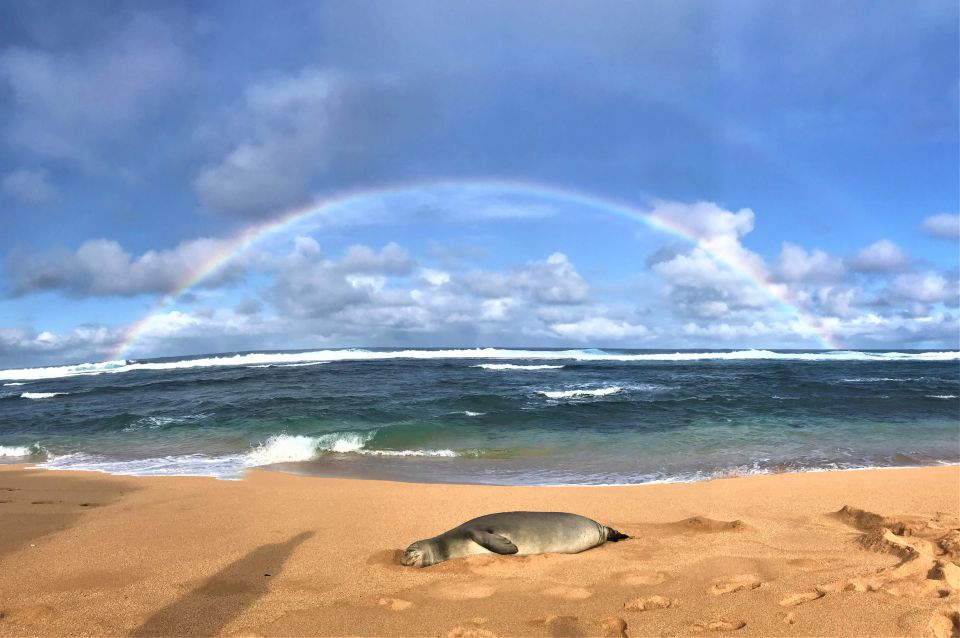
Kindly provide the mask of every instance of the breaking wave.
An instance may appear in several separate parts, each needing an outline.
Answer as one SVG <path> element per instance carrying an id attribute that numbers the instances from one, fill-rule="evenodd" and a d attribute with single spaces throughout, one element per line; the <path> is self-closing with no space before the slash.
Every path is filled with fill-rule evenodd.
<path id="1" fill-rule="evenodd" d="M 565 367 L 564 365 L 550 365 L 546 364 L 540 365 L 528 365 L 506 364 L 479 364 L 470 367 L 476 367 L 484 369 L 501 371 L 508 370 L 528 370 L 532 371 L 537 370 L 561 369 Z"/>
<path id="2" fill-rule="evenodd" d="M 494 348 L 471 349 L 375 351 L 356 349 L 301 352 L 255 353 L 165 361 L 130 362 L 122 360 L 42 368 L 31 368 L 0 370 L 0 380 L 28 380 L 49 379 L 82 375 L 129 372 L 144 370 L 170 370 L 225 366 L 241 366 L 318 363 L 340 361 L 386 360 L 402 359 L 482 359 L 552 361 L 564 360 L 610 362 L 741 360 L 828 361 L 947 361 L 960 360 L 960 351 L 937 351 L 913 353 L 893 352 L 834 351 L 822 352 L 778 352 L 767 350 L 742 350 L 726 352 L 662 352 L 622 353 L 591 349 L 561 350 L 518 350 Z"/>
<path id="3" fill-rule="evenodd" d="M 37 443 L 29 446 L 6 446 L 0 445 L 0 458 L 15 457 L 22 457 L 39 456 L 45 454 L 46 450 Z"/>
<path id="4" fill-rule="evenodd" d="M 31 399 L 45 399 L 70 394 L 65 392 L 25 392 L 20 394 L 20 398 Z"/>
<path id="5" fill-rule="evenodd" d="M 53 470 L 72 470 L 95 471 L 120 475 L 155 476 L 206 476 L 224 479 L 240 479 L 246 469 L 280 463 L 309 461 L 319 458 L 324 454 L 356 454 L 370 456 L 401 457 L 458 457 L 459 453 L 449 449 L 390 450 L 366 449 L 365 445 L 376 435 L 377 429 L 360 432 L 338 432 L 316 436 L 275 434 L 245 453 L 220 455 L 192 454 L 169 455 L 142 459 L 113 459 L 102 455 L 79 452 L 50 457 L 39 466 Z M 29 456 L 42 453 L 25 447 L 0 447 L 0 456 Z M 478 451 L 470 451 L 466 456 L 476 456 Z M 4 450 L 12 451 L 4 454 Z"/>
<path id="6" fill-rule="evenodd" d="M 538 391 L 538 393 L 552 399 L 578 398 L 593 397 L 602 397 L 620 393 L 624 391 L 624 388 L 619 386 L 611 386 L 597 389 L 578 389 L 558 391 Z"/>

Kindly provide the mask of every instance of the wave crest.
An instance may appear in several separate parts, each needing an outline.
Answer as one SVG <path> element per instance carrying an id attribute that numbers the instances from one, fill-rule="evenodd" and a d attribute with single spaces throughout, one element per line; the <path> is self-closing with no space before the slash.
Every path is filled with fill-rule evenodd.
<path id="1" fill-rule="evenodd" d="M 559 391 L 540 391 L 537 393 L 552 399 L 576 398 L 595 397 L 602 397 L 620 393 L 624 391 L 624 388 L 620 386 L 611 386 L 595 389 L 578 389 Z"/>
<path id="2" fill-rule="evenodd" d="M 544 370 L 561 369 L 565 367 L 564 365 L 550 365 L 546 364 L 538 365 L 499 364 L 498 364 L 479 364 L 470 367 L 475 367 L 490 370 L 500 371 L 511 370 L 527 370 L 531 371 L 538 370 Z"/>
<path id="3" fill-rule="evenodd" d="M 548 361 L 553 360 L 632 362 L 657 361 L 758 360 L 806 361 L 960 361 L 960 351 L 933 351 L 916 353 L 845 351 L 813 352 L 778 352 L 767 350 L 742 350 L 727 352 L 665 352 L 619 353 L 593 349 L 559 350 L 518 350 L 495 348 L 469 349 L 368 351 L 360 349 L 326 350 L 303 352 L 253 353 L 159 362 L 130 362 L 122 360 L 53 367 L 0 370 L 0 380 L 28 380 L 49 379 L 81 375 L 127 372 L 141 370 L 168 370 L 223 366 L 239 366 L 301 364 L 341 361 L 412 359 L 483 359 Z"/>
<path id="4" fill-rule="evenodd" d="M 6 446 L 0 445 L 0 458 L 9 457 L 20 457 L 41 456 L 46 454 L 46 450 L 38 443 L 27 446 Z"/>
<path id="5" fill-rule="evenodd" d="M 20 398 L 31 399 L 45 399 L 70 394 L 66 392 L 25 392 L 20 394 Z"/>

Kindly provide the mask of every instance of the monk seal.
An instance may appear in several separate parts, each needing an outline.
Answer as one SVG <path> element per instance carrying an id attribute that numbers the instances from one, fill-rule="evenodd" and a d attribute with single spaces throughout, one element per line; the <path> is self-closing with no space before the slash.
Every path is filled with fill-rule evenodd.
<path id="1" fill-rule="evenodd" d="M 494 553 L 506 555 L 527 555 L 543 553 L 578 553 L 610 541 L 616 542 L 630 537 L 584 516 L 560 512 L 528 512 L 520 511 L 490 514 L 473 519 L 435 537 L 418 541 L 410 545 L 400 559 L 401 564 L 408 566 L 425 567 L 454 558 L 479 554 Z"/>

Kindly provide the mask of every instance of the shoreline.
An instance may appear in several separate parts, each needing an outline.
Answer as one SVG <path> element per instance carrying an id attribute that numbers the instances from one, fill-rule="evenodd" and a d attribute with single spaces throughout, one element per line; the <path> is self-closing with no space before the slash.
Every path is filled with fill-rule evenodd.
<path id="1" fill-rule="evenodd" d="M 46 467 L 41 463 L 12 462 L 0 462 L 0 470 L 7 468 L 38 470 L 61 473 L 89 473 L 115 477 L 146 478 L 205 478 L 214 480 L 235 482 L 245 480 L 247 473 L 254 471 L 273 472 L 308 478 L 390 482 L 417 485 L 435 485 L 540 488 L 593 487 L 600 488 L 625 488 L 657 485 L 696 484 L 719 480 L 760 476 L 770 476 L 843 472 L 856 472 L 880 470 L 905 470 L 946 467 L 960 467 L 960 461 L 938 461 L 927 464 L 870 466 L 839 468 L 813 468 L 793 469 L 782 471 L 764 470 L 741 473 L 733 471 L 729 472 L 718 471 L 716 475 L 693 479 L 671 478 L 632 483 L 490 483 L 455 480 L 448 481 L 419 478 L 407 478 L 386 474 L 377 474 L 376 470 L 368 472 L 362 470 L 351 472 L 324 472 L 296 471 L 296 467 L 310 463 L 300 461 L 247 467 L 239 477 L 228 477 L 206 474 L 148 474 L 118 473 L 103 469 Z"/>
<path id="2" fill-rule="evenodd" d="M 417 483 L 318 477 L 252 469 L 241 482 L 201 477 L 134 477 L 72 471 L 44 471 L 24 465 L 0 465 L 0 635 L 174 635 L 275 636 L 286 635 L 579 636 L 687 635 L 730 631 L 738 635 L 952 635 L 960 582 L 960 466 L 753 475 L 700 482 L 617 486 L 512 486 Z M 399 566 L 397 556 L 406 546 L 482 514 L 508 510 L 573 511 L 629 534 L 632 539 L 575 555 L 475 556 L 420 569 Z"/>

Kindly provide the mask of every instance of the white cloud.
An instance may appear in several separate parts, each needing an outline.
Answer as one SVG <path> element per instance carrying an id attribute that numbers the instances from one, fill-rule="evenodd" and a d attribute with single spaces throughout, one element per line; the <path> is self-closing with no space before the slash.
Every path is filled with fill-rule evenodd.
<path id="1" fill-rule="evenodd" d="M 831 256 L 820 250 L 815 250 L 809 253 L 801 247 L 786 241 L 782 247 L 774 272 L 781 281 L 794 282 L 836 282 L 844 276 L 844 267 L 841 260 Z"/>
<path id="2" fill-rule="evenodd" d="M 0 358 L 7 368 L 22 365 L 61 364 L 65 362 L 91 362 L 103 360 L 124 338 L 125 332 L 117 328 L 94 325 L 84 325 L 60 334 L 44 330 L 40 331 L 22 328 L 8 328 L 0 327 Z"/>
<path id="3" fill-rule="evenodd" d="M 0 188 L 22 202 L 34 205 L 48 204 L 56 201 L 59 197 L 59 191 L 54 185 L 50 183 L 47 171 L 43 170 L 18 169 L 7 174 L 0 181 Z"/>
<path id="4" fill-rule="evenodd" d="M 587 299 L 590 288 L 570 262 L 565 254 L 557 252 L 549 256 L 545 261 L 528 263 L 525 267 L 516 270 L 511 278 L 510 285 L 531 291 L 535 299 L 541 302 L 551 304 L 572 304 L 581 303 Z"/>
<path id="5" fill-rule="evenodd" d="M 891 241 L 886 239 L 882 239 L 860 250 L 849 262 L 852 269 L 861 272 L 898 272 L 904 270 L 909 264 L 910 258 L 901 248 Z"/>
<path id="6" fill-rule="evenodd" d="M 679 202 L 668 202 L 662 201 L 655 204 L 649 213 L 655 218 L 674 226 L 679 226 L 689 234 L 701 240 L 720 238 L 740 238 L 753 230 L 755 216 L 752 210 L 745 208 L 735 212 L 727 210 L 712 202 L 701 201 L 690 204 Z"/>
<path id="7" fill-rule="evenodd" d="M 44 290 L 59 290 L 68 296 L 81 297 L 119 295 L 132 296 L 147 293 L 167 293 L 178 289 L 228 247 L 229 243 L 223 240 L 205 238 L 184 242 L 170 250 L 148 251 L 134 258 L 116 241 L 105 239 L 86 240 L 75 252 L 65 251 L 36 256 L 11 255 L 7 262 L 7 272 L 13 288 L 12 292 L 17 295 Z M 237 274 L 241 266 L 236 260 L 208 280 L 208 284 L 218 284 Z"/>
<path id="8" fill-rule="evenodd" d="M 897 298 L 929 303 L 953 302 L 957 296 L 957 281 L 950 282 L 939 273 L 931 272 L 911 273 L 900 275 L 893 280 L 890 286 L 890 292 Z"/>
<path id="9" fill-rule="evenodd" d="M 573 322 L 551 324 L 550 329 L 557 335 L 563 338 L 584 342 L 601 342 L 605 340 L 620 341 L 642 337 L 648 334 L 648 329 L 644 325 L 631 323 L 627 321 L 598 316 L 583 319 Z"/>
<path id="10" fill-rule="evenodd" d="M 420 270 L 419 277 L 430 285 L 436 287 L 441 286 L 451 281 L 451 277 L 450 273 L 440 270 L 425 268 Z"/>
<path id="11" fill-rule="evenodd" d="M 687 253 L 679 254 L 668 260 L 653 264 L 652 270 L 663 277 L 668 286 L 667 291 L 675 309 L 682 314 L 714 316 L 721 302 L 729 309 L 750 308 L 761 308 L 770 304 L 769 297 L 741 273 L 733 270 L 701 247 L 696 247 Z"/>
<path id="12" fill-rule="evenodd" d="M 955 214 L 943 213 L 928 217 L 923 221 L 922 228 L 926 233 L 934 237 L 951 240 L 956 240 L 960 239 L 960 214 Z"/>

